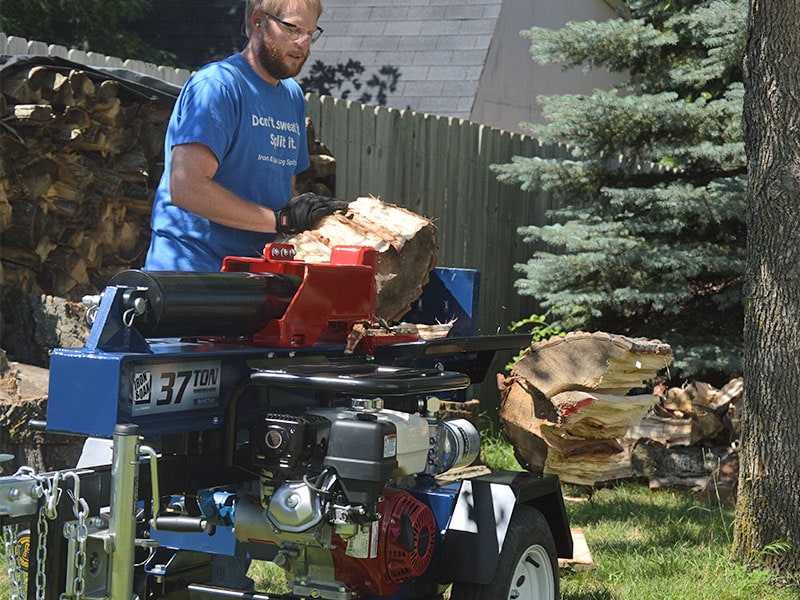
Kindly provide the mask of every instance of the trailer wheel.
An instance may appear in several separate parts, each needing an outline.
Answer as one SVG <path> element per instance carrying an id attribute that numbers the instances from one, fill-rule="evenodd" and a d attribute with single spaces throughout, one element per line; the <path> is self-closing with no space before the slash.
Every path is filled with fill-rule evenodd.
<path id="1" fill-rule="evenodd" d="M 452 600 L 557 600 L 560 596 L 560 587 L 558 565 L 554 541 L 549 527 L 542 513 L 536 509 L 523 504 L 518 504 L 514 511 L 492 581 L 485 585 L 460 582 L 453 582 L 451 596 Z"/>

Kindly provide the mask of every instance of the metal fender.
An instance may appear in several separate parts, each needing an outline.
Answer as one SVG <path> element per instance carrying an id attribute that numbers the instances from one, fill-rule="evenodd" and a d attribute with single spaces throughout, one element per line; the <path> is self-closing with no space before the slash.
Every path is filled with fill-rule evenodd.
<path id="1" fill-rule="evenodd" d="M 558 477 L 552 476 L 541 477 L 530 473 L 502 471 L 463 481 L 460 488 L 449 523 L 444 532 L 435 577 L 440 582 L 461 581 L 486 585 L 492 579 L 515 506 L 521 503 L 534 507 L 542 513 L 550 526 L 556 546 L 557 553 L 560 558 L 572 558 L 572 540 Z"/>

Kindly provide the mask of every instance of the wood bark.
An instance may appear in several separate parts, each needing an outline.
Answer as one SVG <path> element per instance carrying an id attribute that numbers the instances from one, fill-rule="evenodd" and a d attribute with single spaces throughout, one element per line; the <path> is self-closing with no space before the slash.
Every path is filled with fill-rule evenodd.
<path id="1" fill-rule="evenodd" d="M 412 303 L 420 297 L 423 287 L 428 281 L 430 271 L 436 266 L 437 256 L 436 227 L 430 219 L 374 197 L 361 197 L 350 203 L 347 214 L 327 216 L 314 229 L 278 240 L 293 245 L 297 253 L 296 258 L 308 262 L 329 262 L 332 248 L 337 245 L 364 246 L 375 248 L 378 252 L 378 271 L 376 277 L 378 288 L 377 308 L 375 317 L 390 324 L 397 322 L 410 310 Z"/>
<path id="2" fill-rule="evenodd" d="M 800 318 L 800 118 L 800 27 L 800 5 L 796 2 L 751 0 L 745 61 L 744 131 L 748 165 L 748 246 L 746 268 L 748 298 L 745 303 L 745 389 L 741 423 L 742 433 L 741 466 L 734 532 L 734 553 L 740 560 L 765 564 L 781 573 L 800 578 L 800 495 L 797 490 L 800 479 L 800 403 L 796 397 L 800 384 Z M 778 551 L 763 552 L 770 544 Z"/>
<path id="3" fill-rule="evenodd" d="M 509 377 L 500 381 L 501 395 L 500 416 L 505 436 L 514 446 L 516 457 L 525 468 L 534 472 L 555 473 L 566 482 L 585 485 L 632 476 L 628 449 L 620 443 L 629 428 L 638 423 L 658 400 L 655 395 L 644 393 L 628 394 L 635 388 L 640 388 L 672 360 L 671 347 L 656 340 L 637 339 L 601 332 L 574 332 L 562 338 L 554 338 L 532 345 L 515 364 Z"/>

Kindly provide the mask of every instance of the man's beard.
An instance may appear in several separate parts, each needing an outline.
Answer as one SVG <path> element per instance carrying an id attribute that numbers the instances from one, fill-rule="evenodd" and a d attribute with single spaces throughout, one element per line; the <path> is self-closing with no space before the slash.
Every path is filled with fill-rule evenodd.
<path id="1" fill-rule="evenodd" d="M 308 57 L 308 52 L 296 69 L 295 69 L 284 61 L 280 52 L 267 36 L 262 36 L 262 42 L 258 58 L 260 64 L 271 76 L 279 80 L 293 77 L 299 74 Z"/>

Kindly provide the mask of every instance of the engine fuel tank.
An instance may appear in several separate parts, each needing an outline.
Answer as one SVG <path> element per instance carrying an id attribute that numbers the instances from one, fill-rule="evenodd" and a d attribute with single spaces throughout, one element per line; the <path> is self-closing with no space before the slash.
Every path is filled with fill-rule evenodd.
<path id="1" fill-rule="evenodd" d="M 348 427 L 347 422 L 358 421 L 364 422 L 387 423 L 393 426 L 394 434 L 389 433 L 381 452 L 386 456 L 396 456 L 397 464 L 393 476 L 418 474 L 425 472 L 430 447 L 429 422 L 419 415 L 394 410 L 384 409 L 381 398 L 373 399 L 352 399 L 350 409 L 315 409 L 312 413 L 325 417 L 333 423 L 342 422 L 342 433 Z M 347 439 L 343 435 L 342 440 L 343 450 Z M 329 448 L 328 457 L 330 458 L 331 452 Z"/>

